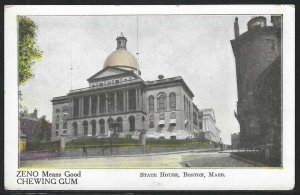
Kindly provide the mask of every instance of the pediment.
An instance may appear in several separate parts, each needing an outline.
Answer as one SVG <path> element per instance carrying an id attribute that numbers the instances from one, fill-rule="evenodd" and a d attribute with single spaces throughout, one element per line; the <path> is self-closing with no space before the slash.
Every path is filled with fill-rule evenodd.
<path id="1" fill-rule="evenodd" d="M 118 68 L 107 67 L 105 68 L 92 76 L 93 77 L 91 77 L 87 80 L 89 81 L 96 79 L 100 79 L 103 78 L 117 75 L 121 74 L 128 73 L 128 71 Z"/>

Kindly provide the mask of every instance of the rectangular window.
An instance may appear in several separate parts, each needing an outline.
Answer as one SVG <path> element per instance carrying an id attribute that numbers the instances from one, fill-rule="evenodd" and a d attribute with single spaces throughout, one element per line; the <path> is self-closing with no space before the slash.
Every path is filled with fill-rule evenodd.
<path id="1" fill-rule="evenodd" d="M 115 80 L 115 83 L 119 83 L 119 80 Z"/>
<path id="2" fill-rule="evenodd" d="M 129 101 L 129 110 L 136 110 L 136 91 L 137 90 L 133 89 L 128 91 Z"/>
<path id="3" fill-rule="evenodd" d="M 197 115 L 195 111 L 193 111 L 193 121 L 196 126 L 197 124 Z"/>
<path id="4" fill-rule="evenodd" d="M 99 86 L 103 86 L 103 85 L 102 81 L 100 84 L 99 82 Z"/>
<path id="5" fill-rule="evenodd" d="M 203 123 L 201 122 L 199 122 L 199 129 L 203 129 Z"/>
<path id="6" fill-rule="evenodd" d="M 105 94 L 101 94 L 99 97 L 100 104 L 99 102 L 100 109 L 99 107 L 100 114 L 101 113 L 105 113 L 106 111 L 106 101 Z"/>
<path id="7" fill-rule="evenodd" d="M 151 96 L 149 98 L 149 112 L 154 112 L 154 98 L 155 97 Z"/>
<path id="8" fill-rule="evenodd" d="M 59 124 L 56 124 L 56 129 L 59 129 Z"/>
<path id="9" fill-rule="evenodd" d="M 91 101 L 91 105 L 92 103 L 91 108 L 91 112 L 93 115 L 96 114 L 97 102 L 97 96 L 92 96 Z"/>
<path id="10" fill-rule="evenodd" d="M 64 123 L 63 124 L 63 129 L 67 129 L 67 122 L 66 122 Z"/>
<path id="11" fill-rule="evenodd" d="M 77 99 L 74 99 L 74 109 L 73 113 L 74 117 L 78 117 L 79 115 L 79 99 L 75 98 Z"/>
<path id="12" fill-rule="evenodd" d="M 176 113 L 174 112 L 172 112 L 170 116 L 171 119 L 175 119 L 176 117 Z"/>
<path id="13" fill-rule="evenodd" d="M 84 97 L 83 102 L 83 112 L 85 116 L 89 115 L 89 97 Z"/>
<path id="14" fill-rule="evenodd" d="M 164 113 L 160 113 L 159 115 L 159 119 L 162 120 L 166 119 L 165 118 L 165 114 Z"/>
<path id="15" fill-rule="evenodd" d="M 154 120 L 154 115 L 152 113 L 149 117 L 149 120 Z"/>
<path id="16" fill-rule="evenodd" d="M 169 97 L 171 98 L 169 98 L 170 100 L 170 108 L 171 110 L 175 110 L 176 108 L 176 94 L 175 93 L 171 93 Z"/>
<path id="17" fill-rule="evenodd" d="M 273 39 L 267 39 L 268 45 L 271 51 L 272 49 L 272 51 L 275 50 L 275 40 Z"/>
<path id="18" fill-rule="evenodd" d="M 117 111 L 123 111 L 124 109 L 124 94 L 123 96 L 124 92 L 120 91 L 122 92 L 117 92 Z"/>
<path id="19" fill-rule="evenodd" d="M 113 93 L 109 93 L 108 96 L 108 110 L 109 112 L 113 112 L 115 107 L 115 102 L 114 104 L 115 100 L 114 102 L 115 94 Z"/>

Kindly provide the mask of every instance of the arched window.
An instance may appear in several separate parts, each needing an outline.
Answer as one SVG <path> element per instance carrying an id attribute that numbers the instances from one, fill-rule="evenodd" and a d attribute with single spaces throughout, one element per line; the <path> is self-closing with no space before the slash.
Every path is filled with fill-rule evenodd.
<path id="1" fill-rule="evenodd" d="M 84 135 L 87 136 L 88 134 L 88 122 L 86 121 L 84 121 L 83 124 Z"/>
<path id="2" fill-rule="evenodd" d="M 100 127 L 100 133 L 103 134 L 105 133 L 105 120 L 104 119 L 100 119 L 99 121 Z"/>
<path id="3" fill-rule="evenodd" d="M 95 136 L 96 134 L 96 121 L 94 120 L 91 121 L 92 129 L 92 136 Z"/>
<path id="4" fill-rule="evenodd" d="M 150 121 L 149 126 L 149 128 L 154 128 L 154 121 Z"/>
<path id="5" fill-rule="evenodd" d="M 149 96 L 148 101 L 149 99 L 149 112 L 154 112 L 154 96 L 150 95 L 152 96 Z"/>
<path id="6" fill-rule="evenodd" d="M 171 110 L 175 110 L 176 108 L 176 94 L 174 93 L 170 93 L 169 97 L 170 101 L 170 108 Z"/>
<path id="7" fill-rule="evenodd" d="M 122 132 L 123 130 L 123 119 L 120 117 L 117 118 L 118 126 L 118 132 Z"/>
<path id="8" fill-rule="evenodd" d="M 73 132 L 74 136 L 78 136 L 78 126 L 77 122 L 75 122 L 72 124 L 73 128 Z"/>
<path id="9" fill-rule="evenodd" d="M 158 109 L 161 110 L 166 109 L 166 95 L 164 93 L 160 93 L 157 98 L 158 105 Z"/>
<path id="10" fill-rule="evenodd" d="M 56 109 L 56 121 L 58 122 L 60 118 L 60 109 Z"/>
<path id="11" fill-rule="evenodd" d="M 113 127 L 112 122 L 113 124 L 113 119 L 111 118 L 110 117 L 107 121 L 108 124 L 110 129 L 114 128 Z"/>
<path id="12" fill-rule="evenodd" d="M 130 130 L 131 131 L 135 131 L 135 117 L 134 116 L 130 116 L 129 118 Z"/>

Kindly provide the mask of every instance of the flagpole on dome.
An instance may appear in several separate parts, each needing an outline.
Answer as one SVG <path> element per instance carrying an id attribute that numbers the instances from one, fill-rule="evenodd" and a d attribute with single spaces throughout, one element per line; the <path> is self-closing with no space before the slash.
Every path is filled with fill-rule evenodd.
<path id="1" fill-rule="evenodd" d="M 72 76 L 73 72 L 73 40 L 71 35 L 71 58 L 70 71 L 71 83 L 70 81 L 71 87 L 71 91 L 73 89 L 72 85 L 73 83 L 72 82 L 72 78 L 73 74 Z"/>
<path id="2" fill-rule="evenodd" d="M 139 53 L 140 55 L 138 45 L 139 38 L 138 33 L 138 26 L 139 22 L 138 19 L 138 15 L 136 18 L 136 31 L 137 35 L 136 33 L 137 42 L 136 40 L 137 47 L 136 45 L 137 50 L 136 55 L 138 62 L 139 60 Z"/>

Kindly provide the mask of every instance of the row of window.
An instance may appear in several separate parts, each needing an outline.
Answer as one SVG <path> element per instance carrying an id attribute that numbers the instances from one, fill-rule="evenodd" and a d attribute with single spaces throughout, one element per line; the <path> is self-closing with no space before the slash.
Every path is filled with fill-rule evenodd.
<path id="1" fill-rule="evenodd" d="M 118 79 L 112 80 L 101 82 L 91 84 L 92 87 L 100 86 L 107 85 L 105 84 L 109 85 L 114 83 L 118 84 L 117 83 L 123 82 L 128 80 L 129 79 L 125 78 L 122 80 L 123 79 Z"/>
<path id="2" fill-rule="evenodd" d="M 167 106 L 166 94 L 162 92 L 158 94 L 157 99 L 157 110 L 164 110 L 168 107 Z M 169 94 L 169 106 L 171 110 L 175 110 L 176 108 L 176 94 L 173 92 Z M 148 97 L 149 105 L 149 112 L 154 112 L 154 97 L 155 96 L 151 95 Z"/>
<path id="3" fill-rule="evenodd" d="M 69 107 L 65 106 L 62 108 L 62 113 L 68 113 L 69 111 Z M 60 109 L 56 109 L 56 114 L 59 114 L 60 113 Z"/>
<path id="4" fill-rule="evenodd" d="M 118 117 L 115 121 L 111 118 L 108 119 L 107 122 L 109 129 L 114 130 L 115 130 L 118 132 L 122 132 L 123 130 L 123 119 L 120 117 Z M 88 121 L 84 121 L 82 124 L 83 128 L 83 132 L 86 137 L 88 134 L 88 128 L 90 124 L 92 128 L 92 136 L 95 136 L 96 134 L 96 120 L 92 120 L 89 125 Z M 131 116 L 128 118 L 130 127 L 129 126 L 130 131 L 135 131 L 135 117 L 133 116 Z M 103 134 L 104 134 L 106 130 L 105 127 L 105 120 L 103 119 L 101 119 L 97 122 L 99 122 L 100 133 Z M 75 122 L 72 124 L 73 132 L 74 136 L 78 136 L 78 124 L 79 123 Z"/>
<path id="5" fill-rule="evenodd" d="M 184 96 L 184 105 L 185 117 L 189 119 L 191 118 L 191 102 L 188 98 Z"/>
<path id="6" fill-rule="evenodd" d="M 67 129 L 68 125 L 67 126 L 67 122 L 64 122 L 63 124 L 63 128 L 61 129 Z M 57 122 L 56 126 L 56 130 L 60 129 L 59 128 L 59 124 Z"/>
<path id="7" fill-rule="evenodd" d="M 154 128 L 155 124 L 154 126 L 154 121 L 149 121 L 149 128 Z M 176 123 L 170 123 L 169 126 L 171 127 L 175 127 L 176 125 Z M 165 124 L 159 124 L 158 122 L 158 125 L 157 123 L 158 127 L 165 127 Z"/>

